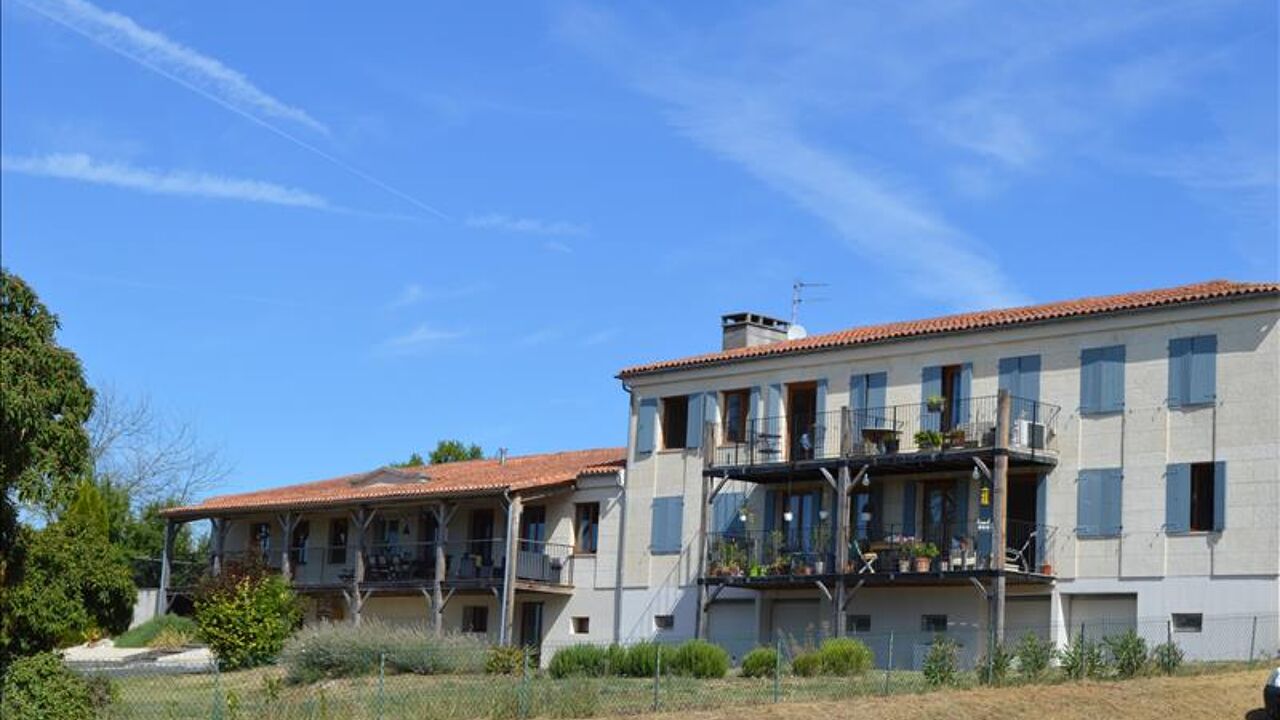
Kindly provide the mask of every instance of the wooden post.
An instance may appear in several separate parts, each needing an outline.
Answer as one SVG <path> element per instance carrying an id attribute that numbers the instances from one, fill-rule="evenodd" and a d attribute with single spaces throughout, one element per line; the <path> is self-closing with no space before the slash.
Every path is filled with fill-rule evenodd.
<path id="1" fill-rule="evenodd" d="M 225 540 L 232 520 L 225 518 L 210 518 L 211 526 L 210 536 L 212 546 L 210 571 L 215 576 L 220 575 L 224 566 Z"/>
<path id="2" fill-rule="evenodd" d="M 698 575 L 696 579 L 698 591 L 697 595 L 698 607 L 695 619 L 695 638 L 706 639 L 708 630 L 708 590 L 705 580 L 708 567 L 707 558 L 708 549 L 707 538 L 707 533 L 711 523 L 710 516 L 713 500 L 709 487 L 709 479 L 704 473 L 701 484 L 701 496 L 699 519 L 699 544 L 697 570 Z"/>
<path id="3" fill-rule="evenodd" d="M 993 488 L 992 567 L 996 570 L 993 614 L 994 620 L 994 642 L 998 645 L 1004 642 L 1006 587 L 1005 567 L 1006 553 L 1006 532 L 1009 458 L 1008 453 L 1011 417 L 1011 399 L 1008 390 L 999 390 L 997 397 L 997 421 L 995 454 L 993 470 Z"/>
<path id="4" fill-rule="evenodd" d="M 522 513 L 522 499 L 518 495 L 511 498 L 508 505 L 506 536 L 506 557 L 504 569 L 502 600 L 502 625 L 500 629 L 499 644 L 504 645 L 510 644 L 513 636 L 514 622 L 515 588 L 517 573 L 518 547 L 518 530 Z"/>
<path id="5" fill-rule="evenodd" d="M 283 532 L 281 564 L 281 573 L 286 582 L 292 582 L 291 546 L 293 531 L 298 521 L 297 516 L 291 511 L 276 516 Z"/>
<path id="6" fill-rule="evenodd" d="M 348 603 L 350 607 L 352 623 L 357 626 L 361 624 L 364 601 L 366 597 L 361 588 L 365 577 L 367 549 L 367 528 L 372 523 L 377 511 L 362 507 L 351 513 L 351 520 L 352 528 L 355 534 L 355 545 L 356 553 L 352 576 L 352 588 L 348 598 Z"/>
<path id="7" fill-rule="evenodd" d="M 836 580 L 835 595 L 832 612 L 833 626 L 836 637 L 844 637 L 846 628 L 842 614 L 846 603 L 846 569 L 848 562 L 849 541 L 848 514 L 848 502 L 850 479 L 850 470 L 848 465 L 842 465 L 839 470 L 835 492 L 835 501 L 832 507 L 834 531 L 831 538 L 835 544 L 834 557 Z"/>
<path id="8" fill-rule="evenodd" d="M 171 564 L 173 548 L 173 542 L 177 525 L 172 519 L 166 519 L 163 538 L 159 585 L 156 602 L 155 614 L 159 616 L 167 613 L 168 603 L 168 595 L 171 573 Z"/>
<path id="9" fill-rule="evenodd" d="M 446 575 L 446 546 L 448 534 L 448 524 L 452 516 L 452 511 L 447 511 L 444 503 L 437 503 L 432 510 L 436 519 L 435 549 L 434 547 L 435 560 L 432 603 L 433 615 L 432 621 L 434 634 L 438 637 L 443 634 L 443 612 L 444 600 L 443 587 Z"/>

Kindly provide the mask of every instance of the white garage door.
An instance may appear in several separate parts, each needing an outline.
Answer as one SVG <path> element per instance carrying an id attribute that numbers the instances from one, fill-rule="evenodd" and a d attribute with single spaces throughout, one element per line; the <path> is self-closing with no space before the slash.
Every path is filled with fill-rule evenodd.
<path id="1" fill-rule="evenodd" d="M 772 604 L 771 621 L 772 637 L 777 638 L 779 631 L 788 643 L 800 645 L 813 645 L 818 643 L 822 619 L 819 615 L 819 605 L 818 601 L 778 600 Z"/>
<path id="2" fill-rule="evenodd" d="M 708 639 L 728 651 L 735 665 L 739 663 L 743 655 L 758 645 L 756 614 L 754 601 L 746 601 L 720 601 L 711 605 L 708 614 Z"/>
<path id="3" fill-rule="evenodd" d="M 1005 636 L 1008 641 L 1015 642 L 1030 632 L 1043 639 L 1050 639 L 1050 597 L 1043 597 L 1009 597 L 1006 604 Z"/>
<path id="4" fill-rule="evenodd" d="M 1137 614 L 1137 601 L 1136 594 L 1117 594 L 1113 595 L 1069 595 L 1068 614 L 1070 635 L 1075 636 L 1083 630 L 1087 638 L 1098 638 L 1119 633 L 1136 628 Z"/>

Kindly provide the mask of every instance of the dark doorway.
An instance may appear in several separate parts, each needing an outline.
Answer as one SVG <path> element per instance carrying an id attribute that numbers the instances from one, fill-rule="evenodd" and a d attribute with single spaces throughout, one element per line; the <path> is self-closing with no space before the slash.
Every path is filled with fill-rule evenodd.
<path id="1" fill-rule="evenodd" d="M 1032 533 L 1036 531 L 1037 486 L 1039 478 L 1021 476 L 1009 478 L 1009 494 L 1007 506 L 1007 545 L 1010 550 L 1024 553 L 1026 569 L 1034 571 L 1038 570 L 1038 561 L 1036 554 L 1038 543 L 1032 539 Z"/>
<path id="2" fill-rule="evenodd" d="M 962 385 L 963 365 L 951 365 L 941 367 L 942 393 L 944 400 L 944 405 L 941 415 L 941 432 L 946 433 L 965 422 L 963 406 L 969 399 L 960 397 Z"/>
<path id="3" fill-rule="evenodd" d="M 815 383 L 802 383 L 788 385 L 788 415 L 787 419 L 790 451 L 789 459 L 796 460 L 813 459 L 817 440 L 817 389 Z"/>
<path id="4" fill-rule="evenodd" d="M 494 513 L 492 509 L 476 509 L 471 512 L 468 538 L 470 547 L 469 552 L 473 555 L 478 555 L 488 561 L 492 560 L 495 542 L 494 533 Z"/>
<path id="5" fill-rule="evenodd" d="M 533 651 L 533 655 L 530 659 L 536 668 L 543 634 L 543 602 L 522 602 L 520 608 L 520 619 L 519 642 L 524 647 L 529 648 Z"/>
<path id="6" fill-rule="evenodd" d="M 520 523 L 520 550 L 541 553 L 546 536 L 546 507 L 542 505 L 531 505 L 522 511 Z"/>
<path id="7" fill-rule="evenodd" d="M 944 554 L 950 549 L 953 527 L 956 523 L 955 481 L 950 482 L 928 483 L 924 485 L 923 520 L 924 541 L 935 545 Z"/>

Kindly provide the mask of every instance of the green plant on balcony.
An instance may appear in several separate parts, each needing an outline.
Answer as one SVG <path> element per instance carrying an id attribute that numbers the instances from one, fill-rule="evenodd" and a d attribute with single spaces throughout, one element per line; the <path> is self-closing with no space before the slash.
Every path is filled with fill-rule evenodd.
<path id="1" fill-rule="evenodd" d="M 963 448 L 966 442 L 966 432 L 962 429 L 953 429 L 947 433 L 946 438 L 947 447 L 952 448 Z"/>
<path id="2" fill-rule="evenodd" d="M 946 402 L 946 398 L 941 395 L 931 395 L 926 398 L 926 406 L 929 412 L 940 412 L 944 409 Z"/>
<path id="3" fill-rule="evenodd" d="M 916 542 L 908 547 L 908 551 L 910 555 L 914 560 L 916 572 L 928 572 L 932 566 L 933 560 L 939 556 L 940 552 L 938 548 L 934 543 L 928 542 Z"/>
<path id="4" fill-rule="evenodd" d="M 943 441 L 943 437 L 941 433 L 935 430 L 920 430 L 914 434 L 914 439 L 918 447 L 925 450 L 930 449 L 941 448 Z"/>

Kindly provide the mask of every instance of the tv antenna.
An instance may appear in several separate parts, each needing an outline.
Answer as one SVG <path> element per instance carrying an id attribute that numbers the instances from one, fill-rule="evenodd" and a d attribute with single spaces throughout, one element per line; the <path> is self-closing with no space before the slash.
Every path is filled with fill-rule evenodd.
<path id="1" fill-rule="evenodd" d="M 792 325 L 798 325 L 799 312 L 801 304 L 807 302 L 815 302 L 828 299 L 823 297 L 813 297 L 807 298 L 803 297 L 804 291 L 809 288 L 829 287 L 829 283 L 813 283 L 797 280 L 792 284 L 791 315 L 790 321 Z"/>

